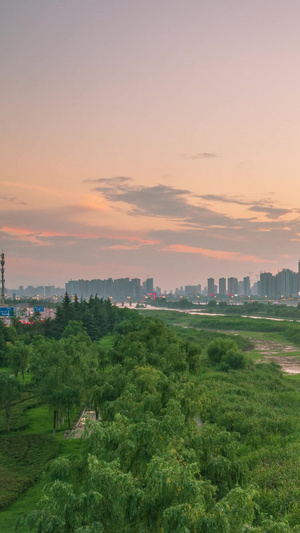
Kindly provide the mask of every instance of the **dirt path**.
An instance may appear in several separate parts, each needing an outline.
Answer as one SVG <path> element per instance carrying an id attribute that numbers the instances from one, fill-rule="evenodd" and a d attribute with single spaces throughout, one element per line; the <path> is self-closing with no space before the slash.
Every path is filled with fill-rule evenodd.
<path id="1" fill-rule="evenodd" d="M 81 437 L 83 433 L 85 426 L 86 420 L 89 419 L 94 420 L 96 419 L 95 412 L 93 411 L 88 411 L 84 410 L 75 425 L 73 429 L 65 434 L 64 437 L 69 439 L 71 438 L 76 439 Z"/>

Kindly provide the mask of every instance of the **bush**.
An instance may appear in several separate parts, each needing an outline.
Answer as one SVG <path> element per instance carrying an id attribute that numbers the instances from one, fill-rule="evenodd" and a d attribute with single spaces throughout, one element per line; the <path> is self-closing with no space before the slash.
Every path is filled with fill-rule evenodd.
<path id="1" fill-rule="evenodd" d="M 239 351 L 237 346 L 235 342 L 230 339 L 226 339 L 218 338 L 210 343 L 207 349 L 207 353 L 209 361 L 214 365 L 218 365 L 218 369 L 223 371 L 227 371 L 231 369 L 241 369 L 245 367 L 245 358 L 242 352 Z"/>
<path id="2" fill-rule="evenodd" d="M 232 369 L 241 369 L 245 367 L 245 359 L 244 355 L 240 352 L 234 349 L 229 349 L 222 358 L 222 362 L 224 362 Z"/>

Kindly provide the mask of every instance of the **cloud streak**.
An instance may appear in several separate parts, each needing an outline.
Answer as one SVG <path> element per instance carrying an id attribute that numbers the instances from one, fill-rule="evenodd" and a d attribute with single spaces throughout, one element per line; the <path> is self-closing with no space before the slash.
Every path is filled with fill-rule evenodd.
<path id="1" fill-rule="evenodd" d="M 168 252 L 184 253 L 193 254 L 198 254 L 207 257 L 213 258 L 219 260 L 231 261 L 242 262 L 267 263 L 274 263 L 274 261 L 265 259 L 250 255 L 244 255 L 238 252 L 207 249 L 198 247 L 187 246 L 182 244 L 175 244 L 161 249 L 161 251 Z"/>
<path id="2" fill-rule="evenodd" d="M 23 201 L 18 200 L 18 198 L 14 196 L 0 196 L 0 199 L 13 203 L 20 205 L 28 205 L 28 203 Z"/>
<path id="3" fill-rule="evenodd" d="M 221 157 L 217 154 L 208 152 L 202 152 L 198 153 L 189 155 L 185 154 L 182 154 L 183 159 L 188 160 L 207 159 L 211 159 Z"/>

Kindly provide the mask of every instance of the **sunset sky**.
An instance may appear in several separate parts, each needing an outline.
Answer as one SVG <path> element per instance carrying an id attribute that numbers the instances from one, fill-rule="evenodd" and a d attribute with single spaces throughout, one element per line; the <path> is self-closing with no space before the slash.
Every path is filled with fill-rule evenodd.
<path id="1" fill-rule="evenodd" d="M 207 277 L 235 276 L 240 279 L 251 272 L 252 283 L 262 271 L 276 272 L 284 267 L 296 270 L 300 252 L 300 2 L 292 0 L 1 0 L 0 7 L 1 116 L 0 245 L 6 255 L 6 284 L 9 288 L 30 284 L 62 285 L 71 278 L 154 277 L 155 284 L 167 290 L 186 284 L 206 284 Z"/>

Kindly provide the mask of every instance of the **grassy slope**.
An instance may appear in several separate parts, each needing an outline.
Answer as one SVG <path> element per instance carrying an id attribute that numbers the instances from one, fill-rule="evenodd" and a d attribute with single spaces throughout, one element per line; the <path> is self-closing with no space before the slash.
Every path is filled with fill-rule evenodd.
<path id="1" fill-rule="evenodd" d="M 43 484 L 42 479 L 34 484 L 46 467 L 50 459 L 59 454 L 75 453 L 80 445 L 80 440 L 67 440 L 62 437 L 66 427 L 62 428 L 53 439 L 52 434 L 52 421 L 47 406 L 39 405 L 23 410 L 27 402 L 23 402 L 21 410 L 17 403 L 14 408 L 22 422 L 23 430 L 12 431 L 9 437 L 4 432 L 0 436 L 0 460 L 2 467 L 0 471 L 0 498 L 2 493 L 14 499 L 23 490 L 28 486 L 33 485 L 27 490 L 6 510 L 0 511 L 0 531 L 7 533 L 13 532 L 16 522 L 20 515 L 30 510 L 40 497 Z M 20 426 L 17 415 L 15 417 L 15 428 Z M 21 532 L 27 530 L 20 528 Z"/>
<path id="2" fill-rule="evenodd" d="M 54 441 L 57 448 L 55 455 L 60 455 L 72 453 L 76 453 L 80 445 L 80 440 L 67 440 L 62 437 L 66 427 L 57 432 L 55 439 L 51 436 L 52 432 L 52 419 L 49 415 L 47 406 L 38 406 L 29 410 L 26 414 L 29 420 L 29 427 L 22 431 L 17 433 L 17 437 L 22 441 L 27 436 L 33 435 L 44 438 L 48 436 L 50 443 Z M 20 496 L 8 509 L 0 512 L 0 532 L 13 533 L 16 522 L 21 515 L 29 511 L 39 500 L 44 482 L 42 478 Z M 43 470 L 46 466 L 42 456 L 41 458 L 43 461 L 41 465 Z M 19 531 L 22 533 L 28 530 L 21 527 Z"/>

